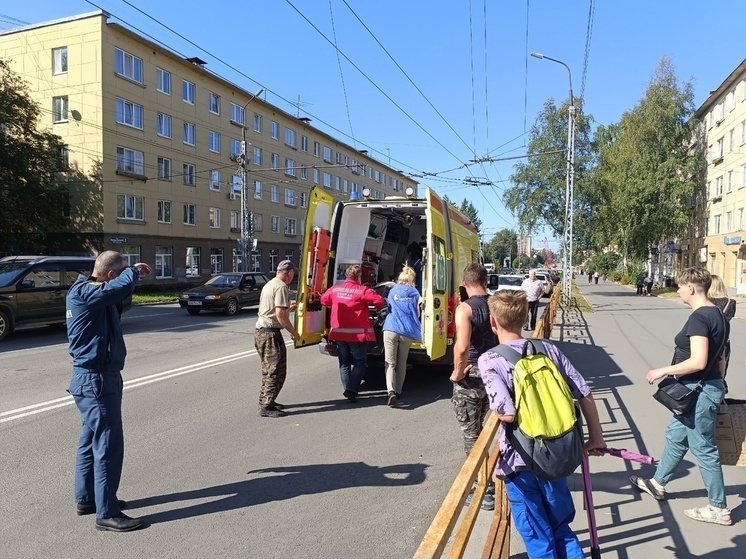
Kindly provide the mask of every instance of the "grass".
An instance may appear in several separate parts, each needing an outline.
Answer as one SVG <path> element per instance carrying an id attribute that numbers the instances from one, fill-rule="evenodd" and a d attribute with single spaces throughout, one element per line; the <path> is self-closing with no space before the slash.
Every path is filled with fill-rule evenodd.
<path id="1" fill-rule="evenodd" d="M 133 305 L 143 305 L 161 303 L 176 303 L 181 292 L 175 291 L 153 291 L 151 292 L 135 292 L 132 297 Z"/>
<path id="2" fill-rule="evenodd" d="M 652 292 L 654 295 L 663 298 L 674 298 L 678 296 L 678 287 L 665 287 L 658 289 L 653 289 Z"/>
<path id="3" fill-rule="evenodd" d="M 572 299 L 575 307 L 582 312 L 586 312 L 590 313 L 595 312 L 593 308 L 587 301 L 580 290 L 576 282 L 573 279 L 572 286 Z"/>

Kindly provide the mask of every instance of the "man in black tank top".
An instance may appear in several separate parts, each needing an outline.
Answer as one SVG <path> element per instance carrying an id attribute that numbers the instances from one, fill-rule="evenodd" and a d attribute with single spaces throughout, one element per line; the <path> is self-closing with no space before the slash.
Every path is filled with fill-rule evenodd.
<path id="1" fill-rule="evenodd" d="M 454 346 L 454 369 L 450 379 L 454 385 L 452 401 L 456 417 L 460 425 L 465 451 L 468 456 L 482 430 L 482 426 L 489 411 L 489 401 L 477 367 L 478 358 L 488 350 L 498 345 L 498 339 L 491 329 L 489 308 L 487 302 L 489 295 L 487 291 L 487 272 L 484 266 L 475 263 L 467 266 L 464 271 L 462 282 L 468 296 L 467 300 L 460 303 L 455 313 L 456 340 Z M 490 510 L 494 509 L 494 495 L 488 491 L 482 503 L 482 509 Z"/>

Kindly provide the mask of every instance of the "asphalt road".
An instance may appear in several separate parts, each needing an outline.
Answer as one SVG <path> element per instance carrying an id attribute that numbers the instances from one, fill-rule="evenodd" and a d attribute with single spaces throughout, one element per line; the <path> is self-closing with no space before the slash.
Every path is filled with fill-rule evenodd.
<path id="1" fill-rule="evenodd" d="M 280 419 L 260 418 L 256 412 L 261 369 L 253 348 L 254 311 L 246 310 L 233 317 L 203 313 L 194 318 L 173 305 L 137 307 L 123 317 L 129 354 L 123 375 L 126 454 L 120 497 L 129 502 L 128 514 L 145 517 L 148 528 L 128 535 L 94 531 L 92 517 L 76 517 L 73 500 L 74 455 L 81 419 L 66 393 L 71 369 L 64 330 L 48 328 L 20 330 L 0 345 L 0 555 L 4 558 L 79 558 L 115 556 L 121 558 L 303 557 L 344 558 L 412 557 L 464 458 L 459 431 L 449 402 L 451 387 L 446 373 L 425 369 L 409 371 L 401 408 L 386 407 L 382 367 L 370 367 L 357 406 L 343 399 L 335 361 L 312 348 L 289 351 L 289 376 L 279 401 L 289 406 L 289 416 Z"/>

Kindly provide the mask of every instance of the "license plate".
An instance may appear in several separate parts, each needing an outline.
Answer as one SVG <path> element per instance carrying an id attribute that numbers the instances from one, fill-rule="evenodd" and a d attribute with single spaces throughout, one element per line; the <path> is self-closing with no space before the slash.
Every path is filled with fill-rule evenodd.
<path id="1" fill-rule="evenodd" d="M 201 306 L 202 304 L 202 302 L 200 301 L 188 301 L 188 305 L 191 306 Z"/>

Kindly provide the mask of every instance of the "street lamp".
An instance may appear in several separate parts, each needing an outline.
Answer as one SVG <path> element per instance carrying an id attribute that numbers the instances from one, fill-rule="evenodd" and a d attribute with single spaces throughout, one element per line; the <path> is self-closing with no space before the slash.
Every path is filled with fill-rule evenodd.
<path id="1" fill-rule="evenodd" d="M 530 56 L 540 59 L 545 59 L 560 64 L 568 70 L 569 85 L 568 132 L 567 143 L 566 170 L 565 213 L 565 222 L 563 240 L 563 244 L 565 255 L 563 269 L 562 289 L 563 301 L 567 306 L 572 303 L 572 276 L 573 266 L 572 262 L 573 252 L 573 229 L 574 207 L 574 153 L 575 131 L 575 112 L 571 71 L 568 65 L 561 61 L 544 55 L 540 53 L 532 52 Z"/>
<path id="2" fill-rule="evenodd" d="M 261 88 L 254 94 L 253 94 L 243 107 L 244 113 L 244 122 L 242 126 L 243 137 L 242 138 L 240 158 L 240 165 L 242 174 L 241 195 L 241 244 L 240 248 L 241 256 L 241 261 L 240 272 L 248 272 L 248 262 L 252 249 L 253 225 L 248 203 L 248 167 L 246 133 L 246 108 L 253 100 L 264 92 L 265 88 Z"/>

